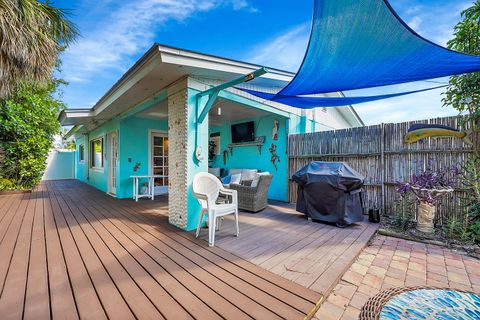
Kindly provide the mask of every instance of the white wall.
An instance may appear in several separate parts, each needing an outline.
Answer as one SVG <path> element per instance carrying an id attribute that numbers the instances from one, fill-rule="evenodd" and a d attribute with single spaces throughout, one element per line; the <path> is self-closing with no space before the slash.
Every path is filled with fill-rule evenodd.
<path id="1" fill-rule="evenodd" d="M 52 150 L 49 154 L 47 161 L 47 166 L 45 171 L 42 177 L 42 180 L 50 180 L 71 179 L 75 179 L 75 151 L 67 150 Z"/>

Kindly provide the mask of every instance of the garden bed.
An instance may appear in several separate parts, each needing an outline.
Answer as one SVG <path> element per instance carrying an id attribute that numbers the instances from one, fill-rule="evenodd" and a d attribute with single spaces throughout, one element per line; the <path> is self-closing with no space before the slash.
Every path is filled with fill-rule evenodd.
<path id="1" fill-rule="evenodd" d="M 480 245 L 477 244 L 471 241 L 461 241 L 457 239 L 453 239 L 446 236 L 442 228 L 436 228 L 434 234 L 429 234 L 421 232 L 415 229 L 415 225 L 413 221 L 410 227 L 405 230 L 400 230 L 394 223 L 394 219 L 388 216 L 384 216 L 380 224 L 378 234 L 422 243 L 441 246 L 452 249 L 464 251 L 469 255 L 478 259 L 480 259 Z"/>

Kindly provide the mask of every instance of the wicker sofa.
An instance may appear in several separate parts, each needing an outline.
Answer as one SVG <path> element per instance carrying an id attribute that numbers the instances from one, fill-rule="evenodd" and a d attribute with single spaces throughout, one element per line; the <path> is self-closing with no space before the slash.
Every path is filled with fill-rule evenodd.
<path id="1" fill-rule="evenodd" d="M 264 209 L 268 206 L 268 193 L 269 187 L 273 177 L 270 173 L 266 175 L 260 175 L 258 183 L 256 186 L 251 186 L 235 184 L 231 184 L 229 188 L 237 191 L 238 199 L 238 205 L 239 209 L 254 212 L 258 212 Z"/>

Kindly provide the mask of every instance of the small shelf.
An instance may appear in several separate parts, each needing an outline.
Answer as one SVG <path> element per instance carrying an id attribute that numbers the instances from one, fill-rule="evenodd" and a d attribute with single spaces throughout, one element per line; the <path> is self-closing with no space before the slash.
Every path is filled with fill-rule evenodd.
<path id="1" fill-rule="evenodd" d="M 230 144 L 227 146 L 230 152 L 230 155 L 233 155 L 233 149 L 239 147 L 247 147 L 256 146 L 258 149 L 260 156 L 261 154 L 261 149 L 265 142 L 265 136 L 258 136 L 260 137 L 256 137 L 254 141 L 248 142 L 238 143 L 234 143 Z"/>

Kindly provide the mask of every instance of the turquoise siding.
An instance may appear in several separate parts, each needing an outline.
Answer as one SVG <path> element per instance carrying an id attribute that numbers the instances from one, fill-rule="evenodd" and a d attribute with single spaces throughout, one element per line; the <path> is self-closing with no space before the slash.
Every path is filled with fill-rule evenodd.
<path id="1" fill-rule="evenodd" d="M 75 175 L 76 179 L 83 181 L 99 189 L 104 192 L 108 192 L 108 175 L 109 163 L 108 154 L 110 146 L 107 137 L 108 133 L 118 131 L 118 152 L 117 175 L 117 198 L 128 198 L 133 196 L 133 189 L 132 180 L 130 176 L 135 174 L 140 175 L 148 174 L 149 158 L 149 131 L 152 130 L 166 132 L 168 128 L 167 120 L 157 120 L 135 117 L 130 117 L 125 119 L 115 119 L 106 123 L 98 128 L 92 131 L 87 135 L 82 135 L 78 134 L 75 138 L 76 142 L 76 170 Z M 89 167 L 89 141 L 99 137 L 104 137 L 104 169 L 93 169 Z M 80 143 L 85 145 L 85 160 L 82 164 L 78 158 L 79 153 L 78 151 Z M 141 163 L 139 169 L 135 172 L 133 168 L 137 162 Z"/>
<path id="2" fill-rule="evenodd" d="M 268 171 L 274 175 L 268 194 L 269 199 L 284 201 L 288 200 L 287 184 L 288 176 L 287 141 L 287 119 L 280 116 L 273 115 L 257 119 L 245 120 L 240 122 L 254 121 L 255 125 L 255 132 L 256 136 L 265 136 L 266 140 L 260 155 L 256 146 L 233 148 L 233 156 L 229 152 L 225 166 L 223 162 L 223 151 L 228 150 L 227 145 L 232 143 L 231 132 L 231 124 L 227 124 L 219 127 L 210 127 L 210 133 L 220 132 L 221 154 L 215 157 L 214 161 L 210 163 L 210 167 L 216 167 L 228 169 L 236 168 L 241 169 L 245 168 L 250 169 L 257 169 L 263 171 Z M 277 171 L 271 162 L 271 154 L 268 150 L 273 142 L 277 147 L 276 153 L 280 158 L 280 162 L 277 162 Z M 278 141 L 272 140 L 272 131 L 274 120 L 278 120 L 280 124 Z"/>
<path id="3" fill-rule="evenodd" d="M 188 161 L 187 168 L 187 230 L 192 230 L 196 228 L 198 224 L 198 221 L 201 208 L 199 202 L 193 195 L 192 188 L 193 178 L 196 173 L 208 171 L 208 121 L 208 117 L 205 118 L 202 124 L 199 124 L 198 131 L 195 123 L 196 121 L 196 94 L 198 91 L 188 88 L 188 148 L 187 155 L 191 157 L 191 161 Z M 201 162 L 198 162 L 195 157 L 195 139 L 198 139 L 198 143 L 202 148 L 202 156 L 205 160 Z"/>
<path id="4" fill-rule="evenodd" d="M 157 120 L 134 117 L 121 120 L 120 126 L 119 155 L 120 170 L 117 185 L 117 197 L 122 198 L 128 198 L 133 196 L 133 187 L 131 175 L 145 175 L 149 174 L 149 131 L 152 130 L 167 133 L 168 129 L 167 120 Z M 133 169 L 137 162 L 141 164 L 136 173 Z"/>
<path id="5" fill-rule="evenodd" d="M 75 172 L 76 178 L 89 184 L 105 192 L 108 192 L 108 154 L 109 150 L 108 133 L 117 130 L 118 136 L 117 193 L 117 198 L 128 198 L 132 196 L 132 182 L 131 175 L 143 175 L 149 173 L 149 132 L 153 130 L 159 132 L 168 132 L 168 121 L 143 118 L 135 116 L 139 112 L 149 108 L 166 98 L 166 92 L 162 92 L 151 99 L 135 107 L 127 113 L 108 122 L 85 135 L 79 133 L 75 137 L 77 150 Z M 234 168 L 253 168 L 273 173 L 274 177 L 269 192 L 269 199 L 288 201 L 288 172 L 287 139 L 289 133 L 303 133 L 317 130 L 315 123 L 300 116 L 294 115 L 228 92 L 222 91 L 218 96 L 242 104 L 248 107 L 260 109 L 271 113 L 271 115 L 253 120 L 256 125 L 256 135 L 267 137 L 260 156 L 256 147 L 247 147 L 235 148 L 232 155 L 228 155 L 226 166 L 223 162 L 223 155 L 217 156 L 214 162 L 209 164 L 213 167 Z M 209 128 L 208 116 L 197 130 L 195 122 L 196 118 L 196 90 L 188 88 L 188 156 L 189 160 L 187 164 L 187 230 L 193 230 L 197 225 L 200 209 L 199 203 L 193 196 L 191 186 L 195 173 L 208 171 L 208 149 L 209 133 L 221 132 L 221 151 L 227 150 L 227 145 L 231 143 L 231 124 Z M 98 137 L 104 137 L 104 168 L 100 170 L 89 168 L 89 141 Z M 272 142 L 277 146 L 276 154 L 280 157 L 276 171 L 271 161 L 271 155 L 269 151 Z M 272 140 L 272 131 L 274 120 L 278 120 L 280 124 L 278 141 Z M 201 162 L 196 161 L 195 156 L 196 138 L 202 149 L 202 155 L 205 160 Z M 85 144 L 85 160 L 82 164 L 78 158 L 78 149 L 80 144 Z M 136 173 L 133 169 L 136 163 L 141 163 Z M 170 192 L 181 192 L 178 190 L 170 190 Z"/>
<path id="6" fill-rule="evenodd" d="M 119 119 L 114 119 L 99 127 L 89 133 L 88 137 L 89 141 L 98 138 L 103 137 L 104 145 L 104 165 L 103 169 L 93 169 L 89 167 L 89 173 L 87 179 L 87 183 L 92 185 L 104 192 L 108 192 L 108 170 L 109 164 L 107 155 L 110 147 L 107 140 L 107 134 L 115 131 L 119 131 Z M 90 155 L 90 147 L 88 142 L 86 148 L 88 151 L 88 156 Z M 88 164 L 90 158 L 86 157 L 86 164 Z M 117 180 L 118 178 L 118 170 L 117 172 Z"/>

